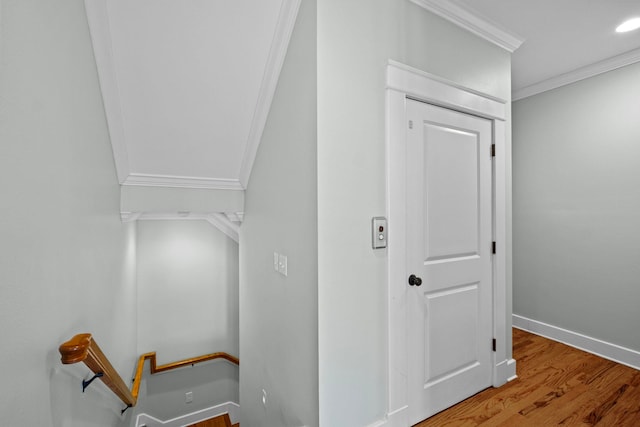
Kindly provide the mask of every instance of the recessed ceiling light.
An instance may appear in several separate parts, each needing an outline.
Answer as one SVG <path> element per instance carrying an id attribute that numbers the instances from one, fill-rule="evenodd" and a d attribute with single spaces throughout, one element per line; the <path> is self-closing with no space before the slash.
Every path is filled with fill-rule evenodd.
<path id="1" fill-rule="evenodd" d="M 632 31 L 637 29 L 640 28 L 640 18 L 633 18 L 624 22 L 616 28 L 616 32 L 620 33 Z"/>

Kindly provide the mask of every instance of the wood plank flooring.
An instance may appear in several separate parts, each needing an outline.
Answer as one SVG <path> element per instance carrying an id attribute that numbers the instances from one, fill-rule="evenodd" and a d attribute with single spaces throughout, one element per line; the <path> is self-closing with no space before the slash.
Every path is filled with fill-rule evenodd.
<path id="1" fill-rule="evenodd" d="M 640 427 L 640 371 L 616 363 L 553 341 L 514 328 L 513 333 L 513 351 L 517 364 L 517 379 L 498 389 L 490 388 L 416 425 L 416 427 L 463 427 L 470 426 L 499 427 L 586 426 L 611 427 Z"/>
<path id="2" fill-rule="evenodd" d="M 224 414 L 217 417 L 202 421 L 188 426 L 189 427 L 239 427 L 239 424 L 232 425 L 228 414 Z"/>

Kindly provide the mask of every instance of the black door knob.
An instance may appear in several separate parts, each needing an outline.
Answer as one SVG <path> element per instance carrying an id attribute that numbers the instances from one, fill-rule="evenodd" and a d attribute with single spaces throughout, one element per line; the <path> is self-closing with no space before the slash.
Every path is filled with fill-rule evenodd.
<path id="1" fill-rule="evenodd" d="M 408 282 L 410 286 L 421 286 L 422 283 L 422 279 L 421 278 L 416 276 L 413 274 L 412 273 L 409 277 Z"/>

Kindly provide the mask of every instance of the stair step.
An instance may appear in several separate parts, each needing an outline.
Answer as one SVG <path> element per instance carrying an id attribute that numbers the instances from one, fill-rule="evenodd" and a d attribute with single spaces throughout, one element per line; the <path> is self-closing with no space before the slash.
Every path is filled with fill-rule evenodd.
<path id="1" fill-rule="evenodd" d="M 219 416 L 206 420 L 187 426 L 189 427 L 239 427 L 239 424 L 232 425 L 228 414 L 226 413 Z"/>

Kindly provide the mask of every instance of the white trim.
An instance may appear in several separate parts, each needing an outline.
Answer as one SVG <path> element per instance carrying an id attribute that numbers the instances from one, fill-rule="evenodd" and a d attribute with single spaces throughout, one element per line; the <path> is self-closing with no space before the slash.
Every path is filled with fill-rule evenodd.
<path id="1" fill-rule="evenodd" d="M 517 379 L 516 366 L 516 360 L 512 358 L 508 360 L 506 369 L 507 381 L 509 382 L 514 380 Z"/>
<path id="2" fill-rule="evenodd" d="M 495 377 L 494 382 L 498 381 L 501 385 L 514 380 L 517 378 L 516 369 L 516 363 L 515 359 L 506 359 L 495 365 L 497 366 L 494 372 Z"/>
<path id="3" fill-rule="evenodd" d="M 591 337 L 572 331 L 514 314 L 512 317 L 513 327 L 520 329 L 548 338 L 596 355 L 615 362 L 640 370 L 640 352 Z"/>
<path id="4" fill-rule="evenodd" d="M 635 63 L 640 62 L 640 49 L 636 49 L 577 69 L 522 88 L 513 92 L 511 100 L 515 101 L 564 86 L 570 84 Z"/>
<path id="5" fill-rule="evenodd" d="M 108 7 L 108 1 L 100 0 L 85 0 L 85 6 L 97 69 L 106 118 L 114 157 L 118 181 L 122 184 L 130 173 L 130 165 L 124 129 L 124 122 L 120 100 L 120 93 L 112 46 Z"/>
<path id="6" fill-rule="evenodd" d="M 496 350 L 493 354 L 493 361 L 496 367 L 493 374 L 493 386 L 498 387 L 506 383 L 508 378 L 502 366 L 511 355 L 511 349 L 506 346 L 506 338 L 512 332 L 507 330 L 505 315 L 507 304 L 506 290 L 507 276 L 507 190 L 508 183 L 507 176 L 507 164 L 508 160 L 506 144 L 507 132 L 506 122 L 499 120 L 493 120 L 493 127 L 495 150 L 496 155 L 493 159 L 493 238 L 496 243 L 496 254 L 492 257 L 494 285 L 493 299 L 494 309 L 494 318 L 500 318 L 502 321 L 494 321 L 493 328 L 493 336 L 496 340 Z"/>
<path id="7" fill-rule="evenodd" d="M 240 228 L 238 224 L 232 222 L 223 214 L 215 213 L 211 214 L 207 217 L 207 221 L 233 240 L 237 243 L 239 243 L 239 234 Z"/>
<path id="8" fill-rule="evenodd" d="M 162 175 L 134 173 L 130 173 L 121 184 L 125 186 L 138 186 L 161 187 L 186 188 L 205 189 L 217 189 L 242 191 L 244 189 L 239 180 L 233 179 L 222 179 L 184 176 Z"/>
<path id="9" fill-rule="evenodd" d="M 225 212 L 225 214 L 228 220 L 235 223 L 242 223 L 244 215 L 244 212 Z"/>
<path id="10" fill-rule="evenodd" d="M 121 217 L 126 218 L 122 222 L 129 222 L 137 220 L 204 220 L 237 243 L 239 243 L 239 237 L 240 225 L 229 221 L 225 214 L 219 213 L 200 213 L 186 212 L 164 213 L 153 213 L 128 212 L 121 213 Z"/>
<path id="11" fill-rule="evenodd" d="M 182 427 L 212 418 L 223 414 L 228 413 L 231 420 L 232 424 L 239 422 L 239 410 L 240 406 L 234 402 L 228 402 L 207 408 L 188 414 L 164 421 L 158 419 L 150 415 L 144 413 L 137 415 L 135 426 L 138 427 Z"/>
<path id="12" fill-rule="evenodd" d="M 139 219 L 142 214 L 141 212 L 121 212 L 121 222 L 125 223 L 132 222 L 133 222 Z"/>
<path id="13" fill-rule="evenodd" d="M 442 78 L 395 61 L 389 59 L 387 69 L 387 88 L 403 92 L 408 96 L 448 108 L 470 113 L 493 119 L 506 120 L 507 100 L 483 94 Z"/>
<path id="14" fill-rule="evenodd" d="M 275 31 L 259 92 L 256 107 L 254 112 L 247 142 L 240 169 L 239 181 L 244 189 L 248 184 L 251 172 L 266 123 L 271 105 L 277 86 L 280 73 L 282 68 L 301 2 L 301 0 L 283 0 L 277 22 Z"/>
<path id="15" fill-rule="evenodd" d="M 367 427 L 408 427 L 407 413 L 408 405 L 397 410 L 392 413 L 387 414 L 384 418 L 373 423 L 368 425 Z"/>
<path id="16" fill-rule="evenodd" d="M 490 42 L 512 53 L 519 48 L 524 41 L 522 37 L 499 27 L 478 13 L 470 10 L 450 0 L 409 0 L 412 2 L 433 13 Z"/>
<path id="17" fill-rule="evenodd" d="M 494 184 L 495 239 L 499 250 L 494 257 L 493 302 L 493 323 L 498 345 L 493 357 L 493 386 L 500 386 L 515 375 L 515 363 L 505 345 L 507 341 L 507 310 L 506 293 L 507 283 L 506 270 L 507 250 L 507 193 L 508 189 L 507 172 L 509 164 L 506 147 L 508 134 L 507 111 L 507 102 L 453 85 L 448 84 L 440 79 L 390 60 L 387 69 L 386 100 L 386 146 L 387 207 L 388 229 L 393 230 L 393 239 L 388 246 L 387 309 L 388 334 L 387 351 L 388 368 L 387 375 L 388 393 L 386 425 L 390 427 L 405 427 L 408 423 L 408 347 L 406 331 L 406 247 L 405 224 L 406 189 L 404 166 L 406 162 L 406 152 L 403 145 L 396 142 L 406 140 L 405 106 L 407 98 L 412 98 L 491 119 L 494 125 L 494 142 L 496 146 L 496 156 L 494 162 Z"/>

